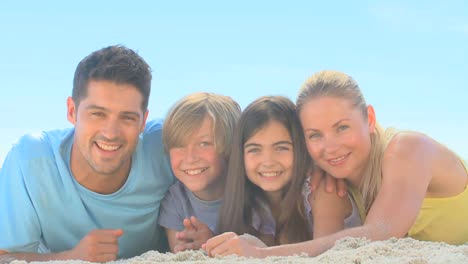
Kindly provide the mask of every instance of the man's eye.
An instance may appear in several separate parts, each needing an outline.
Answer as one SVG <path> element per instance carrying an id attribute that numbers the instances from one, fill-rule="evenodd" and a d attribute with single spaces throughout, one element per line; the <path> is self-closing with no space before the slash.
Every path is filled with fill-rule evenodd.
<path id="1" fill-rule="evenodd" d="M 99 117 L 103 117 L 104 115 L 104 113 L 100 112 L 92 112 L 91 115 Z"/>
<path id="2" fill-rule="evenodd" d="M 124 116 L 123 119 L 126 120 L 130 121 L 134 121 L 137 119 L 135 117 L 131 116 Z"/>

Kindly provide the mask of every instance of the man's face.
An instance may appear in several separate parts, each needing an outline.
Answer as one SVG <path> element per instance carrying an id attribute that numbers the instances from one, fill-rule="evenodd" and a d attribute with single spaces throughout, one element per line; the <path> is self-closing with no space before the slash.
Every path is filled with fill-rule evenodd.
<path id="1" fill-rule="evenodd" d="M 80 101 L 79 105 L 76 105 L 72 98 L 68 98 L 67 104 L 68 108 L 68 119 L 75 127 L 75 132 L 71 158 L 72 170 L 74 174 L 87 175 L 118 176 L 127 177 L 131 163 L 131 158 L 138 142 L 139 136 L 146 124 L 147 113 L 141 109 L 143 97 L 133 85 L 116 83 L 109 81 L 99 81 L 91 80 L 88 85 L 87 96 Z"/>

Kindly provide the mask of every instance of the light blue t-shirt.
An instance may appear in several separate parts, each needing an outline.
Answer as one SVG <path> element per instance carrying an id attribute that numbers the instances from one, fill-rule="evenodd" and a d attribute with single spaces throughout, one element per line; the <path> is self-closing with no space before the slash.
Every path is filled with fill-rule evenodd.
<path id="1" fill-rule="evenodd" d="M 161 231 L 157 224 L 160 204 L 166 192 L 174 180 L 169 163 L 162 146 L 161 136 L 162 120 L 154 120 L 147 123 L 145 130 L 140 136 L 132 161 L 132 167 L 127 180 L 123 187 L 113 194 L 105 195 L 93 192 L 79 184 L 72 175 L 70 169 L 70 156 L 75 129 L 54 130 L 35 135 L 24 135 L 13 147 L 8 154 L 0 171 L 0 248 L 12 252 L 59 252 L 74 248 L 84 236 L 94 229 L 124 229 L 124 234 L 119 239 L 119 258 L 127 258 L 139 255 L 149 250 L 158 249 L 161 237 Z"/>

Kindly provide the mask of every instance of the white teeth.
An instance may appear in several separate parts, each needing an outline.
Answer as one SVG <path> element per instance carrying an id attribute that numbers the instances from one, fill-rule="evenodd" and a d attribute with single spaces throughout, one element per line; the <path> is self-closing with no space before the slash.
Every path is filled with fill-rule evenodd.
<path id="1" fill-rule="evenodd" d="M 265 177 L 274 177 L 279 175 L 281 173 L 279 172 L 259 172 L 260 176 Z"/>
<path id="2" fill-rule="evenodd" d="M 195 175 L 199 174 L 208 169 L 209 168 L 202 168 L 202 169 L 186 170 L 184 170 L 185 173 L 191 175 Z"/>
<path id="3" fill-rule="evenodd" d="M 337 158 L 330 160 L 331 163 L 337 163 L 346 158 L 346 155 L 342 155 L 344 156 L 341 156 Z"/>
<path id="4" fill-rule="evenodd" d="M 118 149 L 119 149 L 120 145 L 109 145 L 101 143 L 97 143 L 96 141 L 96 143 L 98 146 L 100 148 L 107 151 L 114 151 Z"/>

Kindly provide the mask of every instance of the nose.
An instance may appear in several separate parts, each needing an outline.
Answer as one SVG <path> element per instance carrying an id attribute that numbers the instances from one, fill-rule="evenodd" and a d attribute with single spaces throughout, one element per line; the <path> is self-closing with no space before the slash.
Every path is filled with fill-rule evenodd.
<path id="1" fill-rule="evenodd" d="M 108 120 L 103 126 L 101 130 L 101 134 L 109 141 L 114 140 L 119 138 L 121 130 L 120 131 L 120 127 L 117 121 L 112 120 Z"/>
<path id="2" fill-rule="evenodd" d="M 198 160 L 197 150 L 192 146 L 188 146 L 185 150 L 184 160 L 189 163 L 192 162 L 194 162 Z"/>
<path id="3" fill-rule="evenodd" d="M 332 153 L 338 150 L 340 146 L 339 142 L 338 142 L 337 138 L 333 137 L 326 137 L 323 143 L 323 145 L 325 152 L 330 153 Z"/>
<path id="4" fill-rule="evenodd" d="M 272 167 L 274 166 L 276 162 L 275 155 L 274 151 L 264 151 L 262 157 L 262 166 L 266 167 L 267 168 Z"/>

